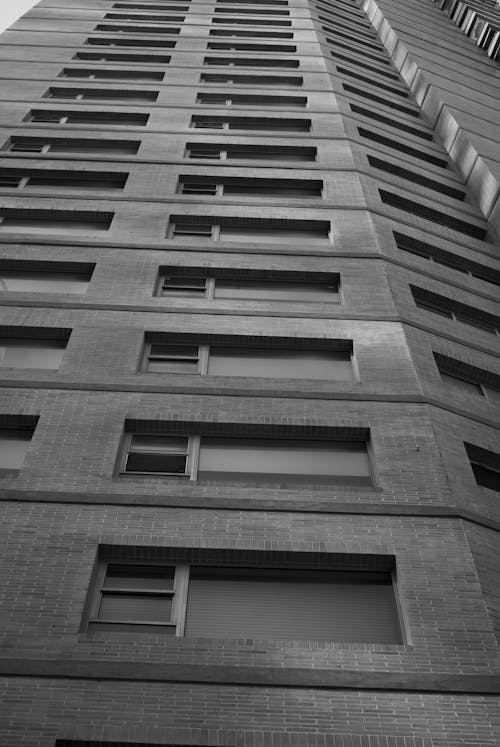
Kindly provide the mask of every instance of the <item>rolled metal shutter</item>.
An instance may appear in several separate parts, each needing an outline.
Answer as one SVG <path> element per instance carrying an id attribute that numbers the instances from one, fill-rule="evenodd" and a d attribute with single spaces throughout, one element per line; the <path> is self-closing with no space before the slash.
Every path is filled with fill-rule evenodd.
<path id="1" fill-rule="evenodd" d="M 304 571 L 237 568 L 192 567 L 189 588 L 185 636 L 195 637 L 319 640 L 337 642 L 400 643 L 402 639 L 390 574 L 324 571 Z"/>

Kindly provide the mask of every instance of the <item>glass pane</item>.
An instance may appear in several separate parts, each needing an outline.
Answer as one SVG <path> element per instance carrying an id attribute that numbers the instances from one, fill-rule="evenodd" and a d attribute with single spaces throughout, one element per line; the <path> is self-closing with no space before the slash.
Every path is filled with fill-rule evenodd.
<path id="1" fill-rule="evenodd" d="M 163 282 L 162 293 L 170 295 L 176 294 L 180 295 L 199 296 L 200 293 L 205 293 L 207 280 L 206 278 L 202 278 L 187 276 L 176 276 L 172 277 L 164 277 Z"/>
<path id="2" fill-rule="evenodd" d="M 160 373 L 169 373 L 198 374 L 199 372 L 198 361 L 174 360 L 169 360 L 153 359 L 149 358 L 147 366 L 147 372 Z"/>
<path id="3" fill-rule="evenodd" d="M 60 340 L 18 340 L 6 338 L 0 338 L 0 363 L 1 367 L 20 368 L 47 369 L 57 369 L 62 361 L 66 345 L 66 341 Z"/>
<path id="4" fill-rule="evenodd" d="M 131 451 L 139 452 L 174 453 L 181 453 L 186 454 L 188 447 L 188 437 L 141 435 L 133 435 L 131 445 Z"/>
<path id="5" fill-rule="evenodd" d="M 401 643 L 401 633 L 390 574 L 339 573 L 318 571 L 298 572 L 295 580 L 293 571 L 270 570 L 266 579 L 266 569 L 228 569 L 192 567 L 187 606 L 186 636 L 304 640 L 323 640 L 343 642 Z"/>
<path id="6" fill-rule="evenodd" d="M 227 240 L 269 241 L 282 243 L 291 241 L 293 242 L 305 240 L 324 240 L 328 238 L 328 234 L 320 230 L 296 229 L 279 228 L 234 226 L 226 226 L 222 225 L 220 228 L 220 240 Z"/>
<path id="7" fill-rule="evenodd" d="M 159 566 L 115 564 L 109 564 L 107 568 L 106 576 L 104 584 L 104 588 L 124 589 L 155 590 L 168 591 L 173 589 L 175 573 L 175 566 Z"/>
<path id="8" fill-rule="evenodd" d="M 463 316 L 456 313 L 455 316 L 456 320 L 461 323 L 483 330 L 491 333 L 495 333 L 495 326 L 485 321 L 475 319 L 468 316 Z"/>
<path id="9" fill-rule="evenodd" d="M 441 373 L 441 377 L 444 383 L 449 385 L 457 390 L 459 389 L 466 393 L 469 393 L 477 395 L 484 396 L 480 385 L 475 383 L 474 382 L 459 378 L 450 374 Z"/>
<path id="10" fill-rule="evenodd" d="M 143 595 L 109 594 L 103 594 L 98 615 L 99 619 L 118 621 L 121 620 L 135 622 L 169 622 L 171 617 L 172 598 L 163 596 L 158 597 Z"/>
<path id="11" fill-rule="evenodd" d="M 30 443 L 32 435 L 30 431 L 18 429 L 0 429 L 0 469 L 18 469 L 22 466 L 26 452 Z"/>
<path id="12" fill-rule="evenodd" d="M 261 439 L 201 438 L 198 476 L 214 477 L 217 472 L 220 477 L 241 474 L 292 477 L 307 476 L 309 481 L 314 482 L 314 478 L 329 477 L 340 477 L 369 478 L 371 471 L 365 444 L 358 442 L 297 441 L 293 440 Z"/>
<path id="13" fill-rule="evenodd" d="M 29 218 L 3 217 L 0 223 L 0 228 L 9 228 L 26 232 L 52 231 L 61 232 L 81 231 L 108 230 L 109 226 L 109 222 L 92 221 L 66 220 L 59 219 Z"/>
<path id="14" fill-rule="evenodd" d="M 134 453 L 129 453 L 126 468 L 126 472 L 149 473 L 176 474 L 185 474 L 187 457 L 180 455 L 167 455 Z"/>
<path id="15" fill-rule="evenodd" d="M 475 463 L 471 463 L 475 478 L 478 485 L 495 491 L 500 493 L 500 472 Z"/>
<path id="16" fill-rule="evenodd" d="M 80 274 L 12 271 L 2 271 L 0 278 L 0 289 L 9 291 L 40 292 L 73 293 L 82 294 L 86 293 L 89 282 L 88 276 Z"/>
<path id="17" fill-rule="evenodd" d="M 321 351 L 315 351 L 265 350 L 261 348 L 221 348 L 210 346 L 208 365 L 208 375 L 243 376 L 270 377 L 298 379 L 353 380 L 353 372 L 349 353 Z"/>
<path id="18" fill-rule="evenodd" d="M 338 300 L 338 292 L 336 288 L 330 287 L 326 284 L 283 282 L 269 282 L 262 280 L 222 280 L 216 279 L 214 298 L 244 298 L 274 301 L 293 300 L 317 302 L 334 302 Z"/>
<path id="19" fill-rule="evenodd" d="M 198 346 L 171 345 L 167 344 L 152 344 L 150 355 L 154 357 L 155 356 L 175 357 L 198 358 Z"/>

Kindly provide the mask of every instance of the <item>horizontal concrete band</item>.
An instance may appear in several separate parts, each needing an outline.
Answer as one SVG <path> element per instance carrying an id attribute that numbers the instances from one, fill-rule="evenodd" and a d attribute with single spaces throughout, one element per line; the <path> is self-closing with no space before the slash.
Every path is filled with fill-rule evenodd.
<path id="1" fill-rule="evenodd" d="M 175 665 L 167 665 L 136 662 L 105 662 L 85 661 L 4 659 L 0 661 L 0 676 L 104 680 L 123 680 L 139 682 L 187 682 L 191 683 L 239 685 L 261 687 L 283 687 L 366 690 L 452 693 L 496 695 L 500 693 L 500 674 L 468 675 L 437 673 L 412 673 L 293 668 Z"/>
<path id="2" fill-rule="evenodd" d="M 206 496 L 202 499 L 198 496 L 137 495 L 136 493 L 124 494 L 30 491 L 4 488 L 0 490 L 0 501 L 10 502 L 59 503 L 102 505 L 153 506 L 157 508 L 225 509 L 234 509 L 246 511 L 281 511 L 308 513 L 323 513 L 349 515 L 424 517 L 434 517 L 469 521 L 486 527 L 500 532 L 500 522 L 454 505 L 426 504 L 405 504 L 376 501 L 340 502 L 311 498 L 304 500 L 261 498 L 225 498 L 221 496 Z"/>

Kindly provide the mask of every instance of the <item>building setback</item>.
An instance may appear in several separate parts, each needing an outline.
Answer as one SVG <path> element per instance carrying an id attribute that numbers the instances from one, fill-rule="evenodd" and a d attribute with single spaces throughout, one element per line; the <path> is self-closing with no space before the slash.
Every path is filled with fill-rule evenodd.
<path id="1" fill-rule="evenodd" d="M 3 34 L 0 45 L 0 304 L 0 466 L 3 572 L 0 676 L 4 703 L 0 742 L 3 747 L 180 747 L 496 747 L 499 743 L 500 523 L 500 332 L 499 71 L 494 40 L 447 3 L 408 0 L 43 0 Z M 465 8 L 482 7 L 493 30 L 499 12 L 471 1 Z"/>

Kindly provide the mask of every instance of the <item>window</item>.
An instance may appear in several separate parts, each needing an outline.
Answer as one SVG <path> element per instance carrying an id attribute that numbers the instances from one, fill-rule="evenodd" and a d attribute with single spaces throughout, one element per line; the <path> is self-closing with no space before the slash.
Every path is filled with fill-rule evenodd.
<path id="1" fill-rule="evenodd" d="M 71 263 L 13 260 L 2 260 L 0 264 L 0 291 L 20 292 L 71 293 L 82 294 L 86 293 L 95 266 L 78 263 Z"/>
<path id="2" fill-rule="evenodd" d="M 413 183 L 418 184 L 428 189 L 433 190 L 450 197 L 462 201 L 465 199 L 465 192 L 450 185 L 442 183 L 418 173 L 409 170 L 389 162 L 384 161 L 369 154 L 367 157 L 370 166 L 377 169 Z"/>
<path id="3" fill-rule="evenodd" d="M 235 117 L 192 115 L 190 127 L 200 129 L 234 130 L 255 131 L 261 130 L 271 132 L 275 131 L 288 132 L 309 132 L 311 128 L 311 119 L 294 119 L 254 117 Z"/>
<path id="4" fill-rule="evenodd" d="M 377 112 L 372 111 L 354 104 L 349 104 L 350 108 L 353 113 L 361 115 L 381 123 L 387 126 L 398 129 L 425 140 L 432 141 L 434 135 L 430 132 L 426 132 L 413 127 L 385 116 Z"/>
<path id="5" fill-rule="evenodd" d="M 29 188 L 70 189 L 91 190 L 124 189 L 129 174 L 102 172 L 54 170 L 0 169 L 0 188 L 15 188 L 20 189 Z"/>
<path id="6" fill-rule="evenodd" d="M 166 35 L 178 35 L 180 32 L 180 28 L 151 26 L 142 25 L 136 26 L 129 24 L 124 25 L 102 24 L 98 24 L 94 29 L 94 31 L 98 31 L 118 33 L 138 34 L 139 35 L 145 34 Z"/>
<path id="7" fill-rule="evenodd" d="M 487 235 L 486 229 L 482 226 L 464 221 L 452 215 L 436 210 L 418 202 L 404 198 L 398 195 L 379 188 L 379 192 L 382 203 L 419 217 L 480 240 L 485 240 Z"/>
<path id="8" fill-rule="evenodd" d="M 239 481 L 272 484 L 279 487 L 305 483 L 309 485 L 338 484 L 361 486 L 372 486 L 371 468 L 365 441 L 309 440 L 237 436 L 229 437 L 169 434 L 160 435 L 147 433 L 127 432 L 125 436 L 125 452 L 122 473 L 153 476 L 183 477 L 195 480 Z"/>
<path id="9" fill-rule="evenodd" d="M 200 104 L 208 105 L 227 106 L 254 106 L 297 107 L 307 107 L 307 97 L 277 96 L 248 95 L 240 94 L 198 93 L 196 101 Z"/>
<path id="10" fill-rule="evenodd" d="M 200 565 L 199 552 L 195 562 L 124 561 L 101 557 L 94 586 L 89 595 L 90 599 L 87 627 L 89 631 L 117 631 L 159 634 L 181 637 L 198 638 L 329 641 L 340 643 L 373 643 L 402 644 L 402 634 L 395 598 L 392 570 L 337 570 L 330 567 L 309 568 L 271 565 L 264 568 L 257 558 L 255 565 L 226 563 Z"/>
<path id="11" fill-rule="evenodd" d="M 364 48 L 372 49 L 380 53 L 381 51 L 381 45 L 369 42 L 364 39 L 360 39 L 361 34 L 358 34 L 358 38 L 349 27 L 339 23 L 336 23 L 337 28 L 333 28 L 328 26 L 322 26 L 323 31 L 336 37 L 350 40 L 358 44 Z M 340 31 L 340 28 L 346 29 L 347 33 Z M 332 40 L 331 44 L 335 44 Z"/>
<path id="12" fill-rule="evenodd" d="M 149 21 L 159 23 L 163 22 L 168 23 L 174 22 L 175 23 L 181 23 L 185 21 L 185 16 L 173 15 L 146 14 L 130 13 L 104 13 L 104 19 L 109 20 Z"/>
<path id="13" fill-rule="evenodd" d="M 125 89 L 121 90 L 103 89 L 94 88 L 88 89 L 58 88 L 50 87 L 44 95 L 48 98 L 52 98 L 78 100 L 92 100 L 96 99 L 119 100 L 123 100 L 128 102 L 139 101 L 155 102 L 158 96 L 158 91 L 145 91 Z"/>
<path id="14" fill-rule="evenodd" d="M 71 78 L 77 78 L 101 80 L 111 79 L 128 80 L 161 81 L 165 78 L 163 72 L 133 70 L 97 69 L 71 68 L 65 68 L 60 72 L 58 77 Z"/>
<path id="15" fill-rule="evenodd" d="M 302 347 L 297 345 L 297 341 L 278 340 L 274 338 L 259 345 L 253 341 L 249 344 L 244 339 L 235 337 L 233 343 L 221 339 L 216 335 L 212 335 L 200 344 L 190 344 L 190 336 L 185 334 L 182 341 L 166 342 L 162 335 L 146 332 L 146 346 L 142 370 L 152 373 L 169 373 L 278 378 L 327 380 L 328 381 L 353 381 L 352 357 L 352 341 L 330 341 L 330 345 L 326 346 L 317 341 L 314 346 L 310 340 L 303 341 Z"/>
<path id="16" fill-rule="evenodd" d="M 33 153 L 40 154 L 53 153 L 58 154 L 75 153 L 95 153 L 103 156 L 112 155 L 135 155 L 141 145 L 141 141 L 111 140 L 100 140 L 73 138 L 45 138 L 14 136 L 7 142 L 7 151 L 15 153 Z"/>
<path id="17" fill-rule="evenodd" d="M 216 270 L 212 270 L 212 276 L 203 275 L 203 270 L 194 268 L 190 272 L 179 272 L 179 268 L 168 268 L 160 273 L 159 294 L 166 297 L 220 299 L 227 299 L 278 302 L 294 300 L 299 302 L 334 303 L 339 302 L 339 287 L 340 279 L 338 274 L 299 273 L 287 272 L 283 278 L 279 273 L 270 271 L 256 276 L 251 274 L 232 275 L 223 270 L 219 276 Z"/>
<path id="18" fill-rule="evenodd" d="M 235 5 L 238 4 L 261 5 L 284 6 L 288 6 L 288 0 L 233 0 L 216 0 L 216 4 L 231 4 Z"/>
<path id="19" fill-rule="evenodd" d="M 329 241 L 330 224 L 328 221 L 273 219 L 210 217 L 196 216 L 179 216 L 171 215 L 167 234 L 167 238 L 205 238 L 215 241 L 268 241 L 276 243 L 323 241 Z"/>
<path id="20" fill-rule="evenodd" d="M 252 43 L 245 43 L 231 42 L 227 43 L 219 42 L 207 42 L 206 46 L 207 50 L 243 51 L 251 51 L 267 53 L 271 52 L 284 53 L 296 53 L 297 49 L 295 45 L 258 44 Z"/>
<path id="21" fill-rule="evenodd" d="M 89 37 L 84 43 L 88 45 L 99 45 L 117 47 L 133 47 L 156 48 L 173 48 L 176 46 L 176 42 L 171 40 L 149 39 L 133 39 L 114 37 L 107 38 L 103 37 Z"/>
<path id="22" fill-rule="evenodd" d="M 427 243 L 395 231 L 393 231 L 394 238 L 399 249 L 410 254 L 414 254 L 446 267 L 450 267 L 453 269 L 484 281 L 493 285 L 500 285 L 500 271 L 486 265 L 482 265 L 471 260 Z"/>
<path id="23" fill-rule="evenodd" d="M 434 352 L 434 358 L 443 382 L 449 385 L 453 390 L 478 395 L 490 399 L 494 402 L 500 403 L 500 374 L 496 374 L 471 365 Z"/>
<path id="24" fill-rule="evenodd" d="M 22 232 L 39 231 L 57 232 L 88 231 L 94 231 L 109 230 L 114 214 L 110 213 L 100 213 L 94 212 L 30 209 L 2 208 L 0 212 L 0 230 L 14 230 Z"/>
<path id="25" fill-rule="evenodd" d="M 396 81 L 400 81 L 398 75 L 386 71 L 369 64 L 360 61 L 353 56 L 349 57 L 336 51 L 335 52 L 331 51 L 330 54 L 336 60 L 341 60 L 349 63 L 354 66 L 370 71 L 382 77 Z"/>
<path id="26" fill-rule="evenodd" d="M 124 126 L 146 126 L 149 119 L 149 114 L 122 112 L 69 111 L 58 111 L 57 110 L 32 110 L 27 117 L 27 121 L 36 123 L 67 124 L 82 124 Z"/>
<path id="27" fill-rule="evenodd" d="M 300 64 L 299 60 L 285 59 L 261 58 L 221 57 L 205 57 L 202 65 L 213 66 L 255 67 L 272 68 L 298 68 Z"/>
<path id="28" fill-rule="evenodd" d="M 392 231 L 397 245 L 400 250 L 425 258 L 439 265 L 449 267 L 455 270 L 500 287 L 500 271 L 486 266 L 424 242 L 402 234 L 398 232 Z"/>
<path id="29" fill-rule="evenodd" d="M 122 3 L 117 2 L 112 5 L 112 8 L 121 9 L 154 10 L 152 11 L 159 9 L 167 11 L 173 11 L 188 12 L 190 6 L 182 6 L 168 5 L 157 3 L 154 4 L 126 2 Z M 186 1 L 190 3 L 190 0 Z"/>
<path id="30" fill-rule="evenodd" d="M 34 432 L 38 418 L 29 416 L 20 416 L 4 415 L 0 417 L 0 471 L 20 470 L 22 466 Z"/>
<path id="31" fill-rule="evenodd" d="M 419 110 L 410 108 L 391 101 L 385 97 L 378 96 L 364 89 L 359 89 L 348 84 L 342 83 L 342 87 L 346 92 L 355 94 L 359 96 L 376 102 L 384 106 L 398 111 L 414 117 L 420 117 L 420 113 Z"/>
<path id="32" fill-rule="evenodd" d="M 272 197 L 280 199 L 309 198 L 322 198 L 323 181 L 313 180 L 300 180 L 247 178 L 231 177 L 223 177 L 216 181 L 216 177 L 195 177 L 179 175 L 178 193 L 186 195 L 198 195 L 222 197 L 229 196 L 248 196 L 264 198 Z"/>
<path id="33" fill-rule="evenodd" d="M 101 62 L 127 62 L 147 64 L 169 64 L 171 60 L 171 56 L 167 55 L 128 54 L 97 52 L 78 52 L 71 58 L 74 60 L 91 60 Z"/>
<path id="34" fill-rule="evenodd" d="M 187 142 L 186 147 L 186 154 L 189 159 L 236 160 L 290 161 L 299 162 L 316 161 L 317 150 L 315 147 L 310 147 L 251 145 L 242 145 L 207 143 L 206 142 L 194 143 Z"/>
<path id="35" fill-rule="evenodd" d="M 236 14 L 255 15 L 261 16 L 266 15 L 274 15 L 289 16 L 291 11 L 287 10 L 278 10 L 274 9 L 270 10 L 261 8 L 256 9 L 254 8 L 215 8 L 214 13 L 225 14 L 232 13 Z"/>
<path id="36" fill-rule="evenodd" d="M 404 98 L 408 98 L 408 93 L 400 89 L 378 81 L 372 77 L 367 77 L 351 70 L 337 65 L 337 71 L 342 75 L 354 78 L 368 84 Z"/>
<path id="37" fill-rule="evenodd" d="M 200 76 L 200 82 L 205 83 L 225 85 L 233 84 L 236 85 L 244 85 L 259 86 L 263 85 L 278 86 L 303 86 L 303 77 L 281 76 L 247 75 L 227 74 L 213 73 L 215 74 L 203 73 Z"/>
<path id="38" fill-rule="evenodd" d="M 55 330 L 57 337 L 49 338 L 50 330 L 38 330 L 39 334 L 43 334 L 43 337 L 4 337 L 0 328 L 0 367 L 5 368 L 46 369 L 54 370 L 58 369 L 63 357 L 71 330 Z"/>
<path id="39" fill-rule="evenodd" d="M 380 56 L 366 52 L 364 43 L 359 42 L 363 48 L 361 49 L 352 43 L 355 39 L 352 39 L 351 44 L 347 44 L 339 41 L 340 36 L 348 40 L 349 36 L 338 32 L 336 41 L 328 38 L 327 36 L 326 40 L 327 44 L 333 46 L 335 49 L 340 48 L 348 50 L 350 52 L 354 52 L 359 55 L 361 55 L 365 58 L 375 61 L 379 64 L 390 65 L 390 61 Z"/>
<path id="40" fill-rule="evenodd" d="M 288 20 L 280 20 L 272 18 L 261 19 L 259 18 L 251 18 L 231 17 L 225 18 L 214 17 L 210 20 L 212 24 L 237 25 L 264 26 L 268 27 L 272 26 L 291 27 L 292 22 Z"/>
<path id="41" fill-rule="evenodd" d="M 476 482 L 478 485 L 500 493 L 500 455 L 496 453 L 468 443 L 464 443 L 465 448 Z"/>
<path id="42" fill-rule="evenodd" d="M 367 129 L 359 126 L 357 129 L 360 136 L 387 147 L 401 152 L 439 167 L 447 168 L 447 161 L 432 154 L 406 145 Z"/>
<path id="43" fill-rule="evenodd" d="M 410 285 L 410 289 L 417 307 L 430 311 L 433 313 L 493 334 L 498 334 L 500 329 L 500 317 L 451 299 L 414 286 Z"/>
<path id="44" fill-rule="evenodd" d="M 212 29 L 208 32 L 210 36 L 244 38 L 248 37 L 261 38 L 272 38 L 293 39 L 295 35 L 291 32 L 270 32 L 250 30 L 222 29 Z"/>

